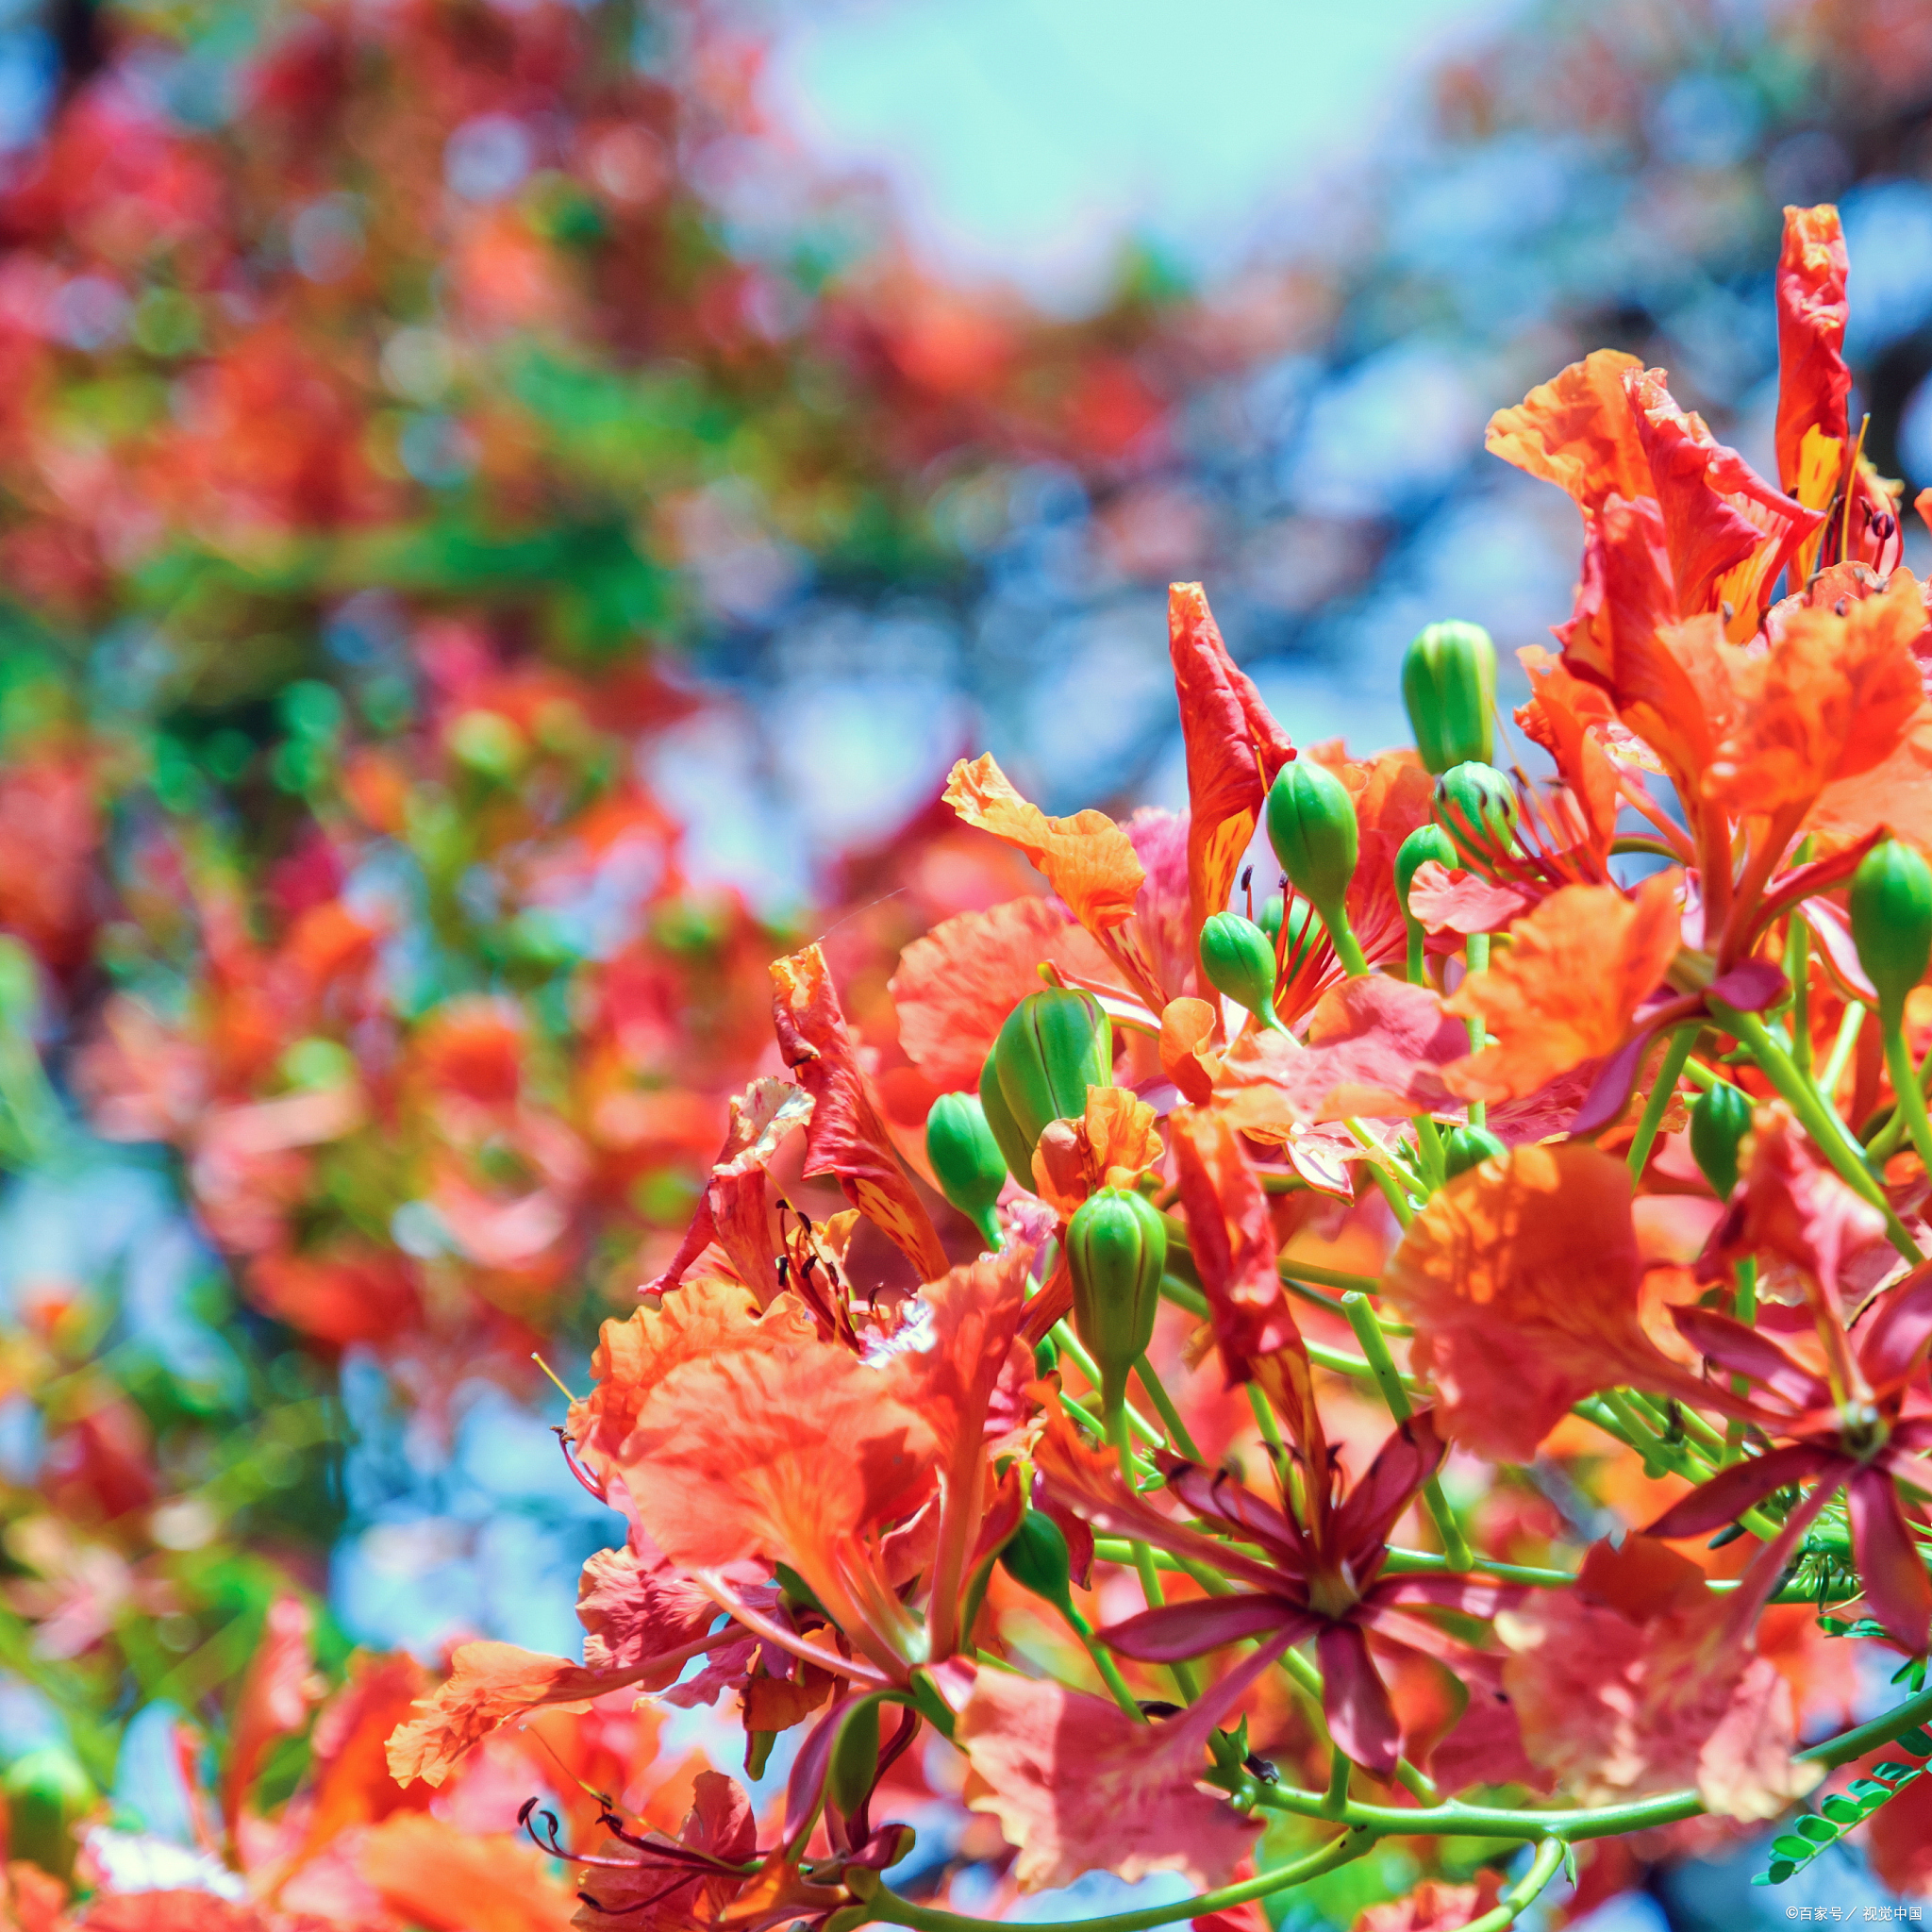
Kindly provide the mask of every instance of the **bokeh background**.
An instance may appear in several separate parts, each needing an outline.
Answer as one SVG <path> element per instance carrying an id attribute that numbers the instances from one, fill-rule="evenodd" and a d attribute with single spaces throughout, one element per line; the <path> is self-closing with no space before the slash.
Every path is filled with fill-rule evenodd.
<path id="1" fill-rule="evenodd" d="M 908 936 L 1024 884 L 933 810 L 950 760 L 987 748 L 1049 810 L 1183 801 L 1163 613 L 1170 578 L 1203 578 L 1230 643 L 1296 740 L 1397 741 L 1394 664 L 1422 622 L 1476 618 L 1508 653 L 1566 614 L 1576 539 L 1570 506 L 1481 453 L 1486 416 L 1591 346 L 1636 350 L 1767 470 L 1775 364 L 1771 277 L 1782 204 L 1838 199 L 1852 258 L 1852 357 L 1879 468 L 1932 485 L 1932 7 L 1920 0 L 1393 0 L 1350 9 L 1294 0 L 717 0 L 11 1 L 0 23 L 0 1766 L 55 1742 L 113 1800 L 126 1860 L 192 1867 L 172 1727 L 185 1712 L 216 1729 L 275 1594 L 291 1581 L 322 1607 L 322 1660 L 481 1634 L 575 1653 L 575 1574 L 615 1521 L 571 1480 L 550 1431 L 563 1410 L 531 1352 L 580 1389 L 594 1331 L 669 1255 L 721 1135 L 724 1097 L 770 1058 L 765 962 L 824 934 L 890 1104 L 915 1122 L 924 1103 L 895 1048 L 884 981 Z M 1885 1898 L 1846 1858 L 1776 1893 L 1747 1892 L 1744 1862 L 1632 1864 L 1592 1924 L 1628 1929 L 1783 1924 L 1787 1907 Z"/>

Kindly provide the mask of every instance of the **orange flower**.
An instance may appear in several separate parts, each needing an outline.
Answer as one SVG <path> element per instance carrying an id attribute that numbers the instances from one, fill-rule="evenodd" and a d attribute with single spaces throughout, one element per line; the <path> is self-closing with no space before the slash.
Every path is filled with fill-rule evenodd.
<path id="1" fill-rule="evenodd" d="M 1145 873 L 1125 833 L 1106 814 L 1089 808 L 1069 819 L 1053 819 L 1021 797 L 990 753 L 974 761 L 959 760 L 952 770 L 943 798 L 966 823 L 990 832 L 1024 854 L 1083 926 L 1099 934 L 1130 917 Z"/>
<path id="2" fill-rule="evenodd" d="M 1389 1300 L 1416 1329 L 1413 1363 L 1440 1391 L 1438 1415 L 1448 1436 L 1493 1460 L 1527 1461 L 1574 1401 L 1616 1384 L 1696 1395 L 1702 1387 L 1650 1341 L 1640 1320 L 1643 1271 L 1630 1212 L 1631 1182 L 1624 1165 L 1584 1142 L 1520 1147 L 1463 1174 L 1439 1191 L 1412 1223 L 1382 1279 Z"/>
<path id="3" fill-rule="evenodd" d="M 957 915 L 907 945 L 888 987 L 899 1018 L 900 1041 L 908 1058 L 939 1087 L 947 1091 L 972 1090 L 1002 1024 L 1021 998 L 1041 989 L 1040 965 L 1051 964 L 1074 984 L 1109 978 L 1109 961 L 1100 945 L 1050 897 L 1031 897 Z"/>
<path id="4" fill-rule="evenodd" d="M 1447 1086 L 1469 1098 L 1491 1101 L 1524 1098 L 1570 1069 L 1613 1053 L 1624 1041 L 1641 1003 L 1657 989 L 1680 946 L 1680 874 L 1655 874 L 1629 895 L 1611 886 L 1576 885 L 1561 888 L 1511 928 L 1511 945 L 1485 972 L 1467 978 L 1448 1006 L 1450 1013 L 1482 1020 L 1495 1042 L 1446 1068 Z"/>
<path id="5" fill-rule="evenodd" d="M 376 1827 L 361 1844 L 356 1859 L 357 1872 L 391 1909 L 429 1932 L 566 1932 L 572 1922 L 574 1901 L 570 1892 L 545 1871 L 540 1854 L 507 1838 L 475 1836 L 425 1812 L 395 1815 Z"/>
<path id="6" fill-rule="evenodd" d="M 1160 1158 L 1165 1147 L 1155 1126 L 1156 1110 L 1130 1090 L 1117 1087 L 1090 1087 L 1082 1119 L 1052 1122 L 1042 1134 L 1032 1159 L 1035 1191 L 1062 1216 L 1070 1216 L 1091 1192 L 1102 1188 L 1131 1186 L 1135 1178 Z"/>
<path id="7" fill-rule="evenodd" d="M 910 1260 L 924 1281 L 944 1274 L 948 1262 L 938 1234 L 894 1154 L 853 1044 L 821 949 L 815 944 L 772 964 L 774 1024 L 784 1061 L 813 1099 L 803 1174 L 808 1177 L 834 1174 L 848 1200 L 881 1229 Z"/>
<path id="8" fill-rule="evenodd" d="M 672 1561 L 688 1570 L 711 1573 L 748 1558 L 786 1562 L 798 1572 L 845 1633 L 883 1669 L 896 1673 L 918 1634 L 881 1566 L 876 1533 L 923 1505 L 932 1489 L 941 1444 L 930 1422 L 895 1397 L 891 1374 L 863 1365 L 844 1347 L 816 1340 L 768 1344 L 754 1337 L 749 1345 L 714 1349 L 670 1371 L 648 1394 L 618 1459 L 619 1471 L 643 1527 Z"/>

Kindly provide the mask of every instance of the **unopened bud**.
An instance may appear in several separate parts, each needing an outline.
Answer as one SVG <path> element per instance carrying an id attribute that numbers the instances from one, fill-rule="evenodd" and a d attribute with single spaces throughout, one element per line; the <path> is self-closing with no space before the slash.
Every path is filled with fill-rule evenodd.
<path id="1" fill-rule="evenodd" d="M 1485 1126 L 1471 1124 L 1456 1126 L 1443 1139 L 1444 1178 L 1453 1179 L 1485 1160 L 1504 1154 L 1507 1150 L 1504 1141 Z"/>
<path id="2" fill-rule="evenodd" d="M 1023 1137 L 1007 1106 L 997 1076 L 997 1043 L 983 1062 L 978 1088 L 982 1115 L 1010 1174 L 1024 1187 L 1030 1190 L 1033 1184 L 1031 1169 L 1031 1146 Z"/>
<path id="3" fill-rule="evenodd" d="M 1506 774 L 1486 762 L 1465 761 L 1441 774 L 1434 787 L 1433 809 L 1436 822 L 1448 833 L 1462 866 L 1489 873 L 1513 851 L 1518 807 L 1514 790 Z"/>
<path id="4" fill-rule="evenodd" d="M 1414 920 L 1408 906 L 1408 895 L 1418 871 L 1425 863 L 1436 862 L 1450 870 L 1457 869 L 1458 858 L 1450 837 L 1439 824 L 1429 823 L 1417 827 L 1407 835 L 1398 849 L 1394 863 L 1394 874 L 1398 901 L 1406 920 Z"/>
<path id="5" fill-rule="evenodd" d="M 1056 1119 L 1083 1116 L 1089 1088 L 1111 1083 L 1112 1041 L 1110 1022 L 1092 995 L 1077 990 L 1049 989 L 1024 997 L 1004 1023 L 992 1052 L 1000 1092 L 1024 1149 L 1024 1164 L 1013 1170 L 1024 1185 L 1030 1185 L 1032 1151 L 1043 1128 Z M 1013 1160 L 1012 1149 L 1005 1149 L 1010 1166 Z"/>
<path id="6" fill-rule="evenodd" d="M 1881 1015 L 1899 1016 L 1907 993 L 1924 979 L 1932 952 L 1932 870 L 1914 848 L 1890 838 L 1869 852 L 1854 874 L 1849 895 L 1851 926 L 1860 962 L 1878 995 Z"/>
<path id="7" fill-rule="evenodd" d="M 74 1753 L 64 1744 L 50 1743 L 32 1748 L 12 1762 L 0 1779 L 0 1797 L 4 1797 L 10 1857 L 25 1860 L 64 1880 L 71 1877 L 77 1849 L 73 1830 L 97 1801 L 94 1786 Z"/>
<path id="8" fill-rule="evenodd" d="M 982 1102 L 972 1094 L 956 1092 L 940 1095 L 928 1114 L 925 1134 L 926 1155 L 946 1201 L 975 1223 L 994 1246 L 998 1244 L 998 1228 L 994 1209 L 1008 1176 L 1007 1160 L 988 1122 Z"/>
<path id="9" fill-rule="evenodd" d="M 1258 915 L 1257 923 L 1273 943 L 1279 936 L 1285 910 L 1285 899 L 1283 894 L 1277 892 L 1269 896 L 1265 901 Z"/>
<path id="10" fill-rule="evenodd" d="M 1697 1097 L 1690 1110 L 1689 1143 L 1694 1161 L 1721 1201 L 1728 1201 L 1740 1177 L 1740 1146 L 1752 1126 L 1754 1109 L 1750 1098 L 1737 1087 L 1721 1081 Z"/>
<path id="11" fill-rule="evenodd" d="M 1354 874 L 1358 852 L 1358 829 L 1353 800 L 1341 778 L 1312 758 L 1299 758 L 1282 767 L 1268 794 L 1264 812 L 1268 838 L 1281 866 L 1295 890 L 1329 918 L 1333 909 L 1341 906 Z"/>
<path id="12" fill-rule="evenodd" d="M 834 1740 L 825 1774 L 825 1796 L 841 1814 L 849 1817 L 864 1803 L 877 1778 L 880 1732 L 878 1699 L 869 1696 L 846 1715 Z"/>
<path id="13" fill-rule="evenodd" d="M 1325 930 L 1320 913 L 1307 900 L 1295 899 L 1285 913 L 1288 931 L 1286 953 L 1291 961 L 1298 955 L 1320 943 L 1324 936 Z"/>
<path id="14" fill-rule="evenodd" d="M 1273 1002 L 1276 964 L 1274 949 L 1266 932 L 1257 924 L 1237 913 L 1226 910 L 1208 919 L 1203 927 L 1200 942 L 1201 958 L 1207 976 L 1215 989 L 1253 1013 L 1264 1028 L 1278 1030 L 1280 1025 Z"/>
<path id="15" fill-rule="evenodd" d="M 1051 1604 L 1070 1617 L 1074 1614 L 1071 1593 L 1071 1552 L 1063 1532 L 1051 1517 L 1038 1510 L 1028 1509 L 1016 1531 L 1000 1552 L 999 1563 L 1024 1590 Z"/>
<path id="16" fill-rule="evenodd" d="M 1101 1371 L 1103 1410 L 1111 1417 L 1124 1399 L 1127 1376 L 1152 1340 L 1167 1251 L 1167 1232 L 1161 1214 L 1144 1196 L 1127 1190 L 1108 1188 L 1091 1194 L 1075 1212 L 1068 1226 L 1064 1249 L 1073 1282 L 1073 1326 Z"/>
<path id="17" fill-rule="evenodd" d="M 1488 762 L 1492 758 L 1495 657 L 1493 642 L 1486 630 L 1474 624 L 1453 621 L 1429 625 L 1414 638 L 1405 657 L 1401 679 L 1403 698 L 1423 763 L 1431 774 L 1441 774 L 1457 764 L 1471 761 Z"/>

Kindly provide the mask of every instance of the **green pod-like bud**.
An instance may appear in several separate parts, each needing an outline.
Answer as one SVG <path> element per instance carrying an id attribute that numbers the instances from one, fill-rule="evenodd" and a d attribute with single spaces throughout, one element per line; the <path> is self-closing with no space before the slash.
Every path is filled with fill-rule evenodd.
<path id="1" fill-rule="evenodd" d="M 1501 1139 L 1485 1126 L 1470 1124 L 1454 1127 L 1443 1139 L 1444 1178 L 1453 1179 L 1489 1158 L 1501 1155 L 1507 1151 Z"/>
<path id="2" fill-rule="evenodd" d="M 869 1696 L 843 1718 L 827 1761 L 824 1790 L 827 1801 L 847 1818 L 856 1812 L 868 1797 L 877 1778 L 880 1737 L 879 1700 Z"/>
<path id="3" fill-rule="evenodd" d="M 1069 1223 L 1064 1245 L 1073 1285 L 1072 1324 L 1101 1371 L 1103 1410 L 1111 1417 L 1124 1399 L 1127 1376 L 1152 1339 L 1168 1244 L 1164 1219 L 1149 1200 L 1131 1190 L 1101 1189 L 1083 1202 Z"/>
<path id="4" fill-rule="evenodd" d="M 1398 899 L 1405 920 L 1414 922 L 1408 907 L 1408 894 L 1417 873 L 1424 863 L 1435 862 L 1454 871 L 1460 864 L 1454 843 L 1441 824 L 1430 823 L 1417 827 L 1407 835 L 1398 849 L 1394 863 L 1394 875 Z"/>
<path id="5" fill-rule="evenodd" d="M 97 1802 L 94 1785 L 70 1748 L 60 1743 L 47 1743 L 27 1751 L 10 1764 L 0 1778 L 0 1793 L 6 1804 L 8 1856 L 33 1864 L 65 1881 L 71 1878 L 76 1853 L 75 1827 Z"/>
<path id="6" fill-rule="evenodd" d="M 1297 758 L 1282 767 L 1269 792 L 1264 811 L 1268 839 L 1281 867 L 1295 890 L 1313 904 L 1332 926 L 1336 910 L 1342 907 L 1358 856 L 1358 828 L 1353 801 L 1345 785 L 1336 774 L 1310 758 Z"/>
<path id="7" fill-rule="evenodd" d="M 1278 1029 L 1280 1024 L 1273 1005 L 1276 964 L 1274 945 L 1260 925 L 1233 911 L 1224 911 L 1209 918 L 1203 926 L 1200 942 L 1201 958 L 1208 981 L 1220 991 L 1254 1014 L 1264 1028 Z"/>
<path id="8" fill-rule="evenodd" d="M 1269 896 L 1264 902 L 1258 915 L 1257 923 L 1272 943 L 1278 940 L 1285 913 L 1286 904 L 1284 895 L 1278 892 Z"/>
<path id="9" fill-rule="evenodd" d="M 1740 1178 L 1740 1146 L 1752 1125 L 1754 1108 L 1750 1098 L 1737 1087 L 1721 1081 L 1698 1096 L 1690 1108 L 1689 1146 L 1696 1164 L 1721 1201 L 1728 1201 Z"/>
<path id="10" fill-rule="evenodd" d="M 1089 1088 L 1111 1084 L 1112 1041 L 1110 1022 L 1092 995 L 1075 989 L 1048 989 L 1024 997 L 1004 1023 L 992 1051 L 999 1089 L 1008 1112 L 1024 1148 L 1024 1166 L 1014 1169 L 1023 1185 L 1031 1186 L 1031 1155 L 1042 1130 L 1055 1120 L 1083 1115 Z"/>
<path id="11" fill-rule="evenodd" d="M 1325 931 L 1320 913 L 1305 900 L 1297 899 L 1289 908 L 1286 914 L 1288 932 L 1286 955 L 1290 961 L 1321 942 Z"/>
<path id="12" fill-rule="evenodd" d="M 925 1134 L 926 1155 L 947 1202 L 974 1221 L 991 1244 L 997 1247 L 1000 1235 L 994 1208 L 1008 1176 L 1008 1164 L 979 1099 L 970 1093 L 956 1092 L 940 1095 L 929 1112 Z"/>
<path id="13" fill-rule="evenodd" d="M 978 1088 L 982 1115 L 1010 1174 L 1023 1188 L 1032 1190 L 1031 1143 L 1024 1139 L 1007 1106 L 998 1079 L 995 1047 L 983 1062 Z"/>
<path id="14" fill-rule="evenodd" d="M 1512 853 L 1519 808 L 1514 790 L 1505 774 L 1486 762 L 1468 761 L 1456 765 L 1438 777 L 1434 790 L 1433 809 L 1436 822 L 1447 832 L 1463 868 L 1488 871 Z"/>
<path id="15" fill-rule="evenodd" d="M 1851 926 L 1859 959 L 1878 996 L 1881 1015 L 1896 1017 L 1902 1010 L 1906 996 L 1924 977 L 1932 956 L 1932 869 L 1913 847 L 1890 838 L 1868 853 L 1854 874 L 1849 895 Z"/>
<path id="16" fill-rule="evenodd" d="M 1411 642 L 1405 657 L 1401 678 L 1403 699 L 1423 762 L 1431 774 L 1441 774 L 1457 764 L 1473 761 L 1488 763 L 1493 756 L 1493 721 L 1495 684 L 1495 649 L 1488 631 L 1474 624 L 1451 620 L 1426 625 Z"/>
<path id="17" fill-rule="evenodd" d="M 1074 1612 L 1071 1592 L 1071 1553 L 1064 1534 L 1051 1517 L 1030 1508 L 998 1556 L 1001 1565 L 1024 1589 L 1052 1604 L 1070 1619 Z"/>

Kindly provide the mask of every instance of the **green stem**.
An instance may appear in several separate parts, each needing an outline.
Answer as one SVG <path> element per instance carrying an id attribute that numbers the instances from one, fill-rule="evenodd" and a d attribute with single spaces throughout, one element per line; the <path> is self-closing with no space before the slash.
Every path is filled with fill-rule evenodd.
<path id="1" fill-rule="evenodd" d="M 1412 1222 L 1414 1209 L 1409 1203 L 1399 1174 L 1391 1172 L 1387 1154 L 1358 1120 L 1349 1117 L 1342 1123 L 1352 1137 L 1368 1155 L 1371 1173 L 1401 1226 L 1406 1229 Z"/>
<path id="2" fill-rule="evenodd" d="M 1488 969 L 1491 957 L 1491 940 L 1488 934 L 1468 935 L 1465 945 L 1465 972 L 1472 976 Z M 1483 1024 L 1478 1018 L 1466 1022 L 1471 1054 L 1480 1052 L 1488 1042 Z M 1472 1101 L 1467 1110 L 1471 1125 L 1486 1125 L 1487 1105 L 1480 1101 Z"/>
<path id="3" fill-rule="evenodd" d="M 1441 1186 L 1445 1177 L 1445 1154 L 1441 1136 L 1433 1119 L 1428 1114 L 1419 1114 L 1412 1118 L 1423 1172 L 1431 1189 Z"/>
<path id="4" fill-rule="evenodd" d="M 1097 1395 L 1102 1388 L 1100 1369 L 1064 1319 L 1051 1330 L 1055 1344 L 1074 1361 Z M 1128 1426 L 1143 1444 L 1152 1447 L 1159 1446 L 1164 1439 L 1162 1433 L 1129 1403 L 1124 1408 Z"/>
<path id="5" fill-rule="evenodd" d="M 1462 1932 L 1506 1932 L 1541 1893 L 1563 1866 L 1568 1848 L 1561 1840 L 1552 1838 L 1540 1845 L 1524 1876 L 1501 1894 L 1495 1907 L 1465 1926 Z"/>
<path id="6" fill-rule="evenodd" d="M 1665 1112 L 1676 1087 L 1702 1023 L 1677 1029 L 1672 1036 L 1641 1115 L 1627 1158 L 1628 1170 L 1634 1179 L 1641 1179 Z"/>
<path id="7" fill-rule="evenodd" d="M 1791 987 L 1790 1012 L 1793 1063 L 1807 1079 L 1811 1076 L 1812 1063 L 1808 1004 L 1808 928 L 1803 918 L 1793 910 L 1788 921 L 1784 971 Z"/>
<path id="8" fill-rule="evenodd" d="M 1822 1095 L 1836 1108 L 1835 1095 L 1858 1037 L 1868 1009 L 1861 1002 L 1852 1001 L 1847 1004 L 1837 1037 L 1818 1083 Z"/>
<path id="9" fill-rule="evenodd" d="M 1065 1608 L 1064 1614 L 1119 1707 L 1137 1722 L 1144 1724 L 1148 1721 L 1110 1655 L 1095 1637 L 1093 1626 L 1070 1602 Z"/>
<path id="10" fill-rule="evenodd" d="M 1191 1899 L 1101 1917 L 1063 1922 L 1062 1932 L 1148 1932 L 1150 1928 L 1219 1912 L 1307 1882 L 1364 1855 L 1374 1844 L 1376 1833 L 1350 1831 L 1303 1858 Z M 995 1923 L 913 1903 L 882 1885 L 868 1904 L 874 1920 L 915 1928 L 915 1932 L 981 1932 Z"/>
<path id="11" fill-rule="evenodd" d="M 1904 1035 L 1903 1004 L 1894 1011 L 1886 1011 L 1886 1003 L 1881 1003 L 1880 1019 L 1886 1063 L 1894 1090 L 1898 1110 L 1913 1146 L 1928 1174 L 1932 1174 L 1932 1122 Z"/>
<path id="12" fill-rule="evenodd" d="M 1756 1318 L 1757 1272 L 1756 1257 L 1746 1255 L 1738 1261 L 1734 1307 L 1736 1319 L 1747 1326 L 1754 1326 Z M 1742 1418 L 1733 1418 L 1727 1425 L 1723 1461 L 1727 1465 L 1742 1459 L 1746 1425 Z M 1731 1378 L 1732 1392 L 1741 1398 L 1750 1394 L 1749 1377 L 1734 1374 Z"/>
<path id="13" fill-rule="evenodd" d="M 1409 984 L 1424 984 L 1425 976 L 1425 931 L 1420 923 L 1412 919 L 1406 919 L 1407 940 L 1405 975 Z"/>
<path id="14" fill-rule="evenodd" d="M 1371 1293 L 1378 1292 L 1379 1284 L 1377 1278 L 1348 1272 L 1326 1268 L 1285 1256 L 1277 1258 L 1277 1272 L 1286 1280 L 1304 1282 L 1339 1290 L 1352 1290 Z"/>
<path id="15" fill-rule="evenodd" d="M 1391 1413 L 1397 1424 L 1409 1420 L 1414 1412 L 1405 1383 L 1392 1358 L 1373 1306 L 1366 1296 L 1353 1291 L 1342 1297 L 1344 1311 L 1363 1351 L 1364 1358 Z M 1439 1474 L 1431 1474 L 1423 1489 L 1424 1504 L 1443 1545 L 1444 1554 L 1451 1567 L 1459 1571 L 1468 1568 L 1471 1552 L 1441 1488 Z"/>
<path id="16" fill-rule="evenodd" d="M 1371 971 L 1350 924 L 1344 903 L 1337 901 L 1332 907 L 1316 908 L 1349 977 L 1363 977 Z"/>
<path id="17" fill-rule="evenodd" d="M 1250 1405 L 1262 1439 L 1273 1451 L 1279 1452 L 1283 1447 L 1283 1441 L 1277 1421 L 1259 1385 L 1251 1381 L 1245 1385 Z"/>
<path id="18" fill-rule="evenodd" d="M 1881 1183 L 1867 1165 L 1862 1150 L 1850 1141 L 1757 1016 L 1730 1008 L 1719 1000 L 1708 1001 L 1719 1023 L 1751 1049 L 1757 1065 L 1790 1106 L 1822 1154 L 1852 1189 L 1884 1214 L 1893 1245 L 1915 1265 L 1926 1257 L 1891 1208 Z"/>
<path id="19" fill-rule="evenodd" d="M 1204 1459 L 1173 1401 L 1144 1353 L 1135 1365 L 1143 1390 L 1164 1424 L 1169 1444 L 1192 1462 L 1201 1463 Z"/>
<path id="20" fill-rule="evenodd" d="M 1150 1609 L 1164 1607 L 1165 1597 L 1150 1545 L 1140 1540 L 1130 1540 L 1134 1555 L 1134 1566 L 1141 1585 L 1144 1601 Z M 1109 1433 L 1119 1457 L 1123 1478 L 1131 1492 L 1138 1490 L 1132 1448 L 1123 1412 L 1117 1410 L 1108 1419 Z M 1168 1667 L 1185 1701 L 1191 1704 L 1199 1695 L 1198 1676 L 1191 1663 L 1176 1661 Z"/>
<path id="21" fill-rule="evenodd" d="M 1352 1762 L 1340 1747 L 1336 1745 L 1332 1751 L 1330 1776 L 1327 1797 L 1327 1805 L 1331 1815 L 1339 1816 L 1347 1805 L 1351 1776 L 1354 1768 Z"/>

